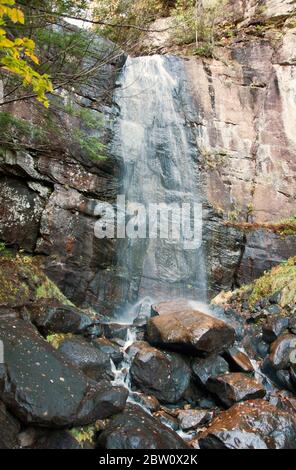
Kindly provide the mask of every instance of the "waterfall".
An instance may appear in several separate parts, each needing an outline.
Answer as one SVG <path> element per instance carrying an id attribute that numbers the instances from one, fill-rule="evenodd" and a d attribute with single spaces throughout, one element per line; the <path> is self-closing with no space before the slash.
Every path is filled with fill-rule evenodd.
<path id="1" fill-rule="evenodd" d="M 191 102 L 191 98 L 187 86 L 183 60 L 181 58 L 155 55 L 145 57 L 129 58 L 120 77 L 114 100 L 119 112 L 119 116 L 115 126 L 114 152 L 123 162 L 124 169 L 122 177 L 123 187 L 127 207 L 131 209 L 133 203 L 143 204 L 146 208 L 152 203 L 157 204 L 162 203 L 179 205 L 186 203 L 193 205 L 201 203 L 200 178 L 198 170 L 196 140 L 193 128 L 186 118 Z M 121 242 L 118 252 L 118 270 L 128 282 L 123 308 L 145 299 L 161 300 L 182 297 L 205 301 L 207 286 L 203 246 L 192 249 L 184 249 L 184 239 L 181 235 L 180 239 L 144 238 L 126 238 Z M 143 221 L 138 212 L 138 225 L 147 224 L 147 218 Z M 180 220 L 173 215 L 170 222 L 177 225 Z"/>

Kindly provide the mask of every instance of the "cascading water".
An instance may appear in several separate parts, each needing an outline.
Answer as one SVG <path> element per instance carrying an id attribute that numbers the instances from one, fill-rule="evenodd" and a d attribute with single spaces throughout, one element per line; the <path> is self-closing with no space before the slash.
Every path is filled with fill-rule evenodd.
<path id="1" fill-rule="evenodd" d="M 198 174 L 196 141 L 193 129 L 187 123 L 186 116 L 190 103 L 190 95 L 186 86 L 186 78 L 183 60 L 177 57 L 157 56 L 129 58 L 119 80 L 119 86 L 114 99 L 120 111 L 119 118 L 116 123 L 114 148 L 119 158 L 123 160 L 124 165 L 123 186 L 127 207 L 133 211 L 133 203 L 143 204 L 147 210 L 149 204 L 174 204 L 180 206 L 185 203 L 189 203 L 191 207 L 201 201 L 199 174 Z M 142 238 L 127 238 L 121 242 L 118 258 L 119 270 L 123 278 L 127 279 L 128 286 L 122 306 L 121 314 L 142 298 L 157 300 L 185 297 L 205 301 L 207 288 L 203 250 L 202 246 L 191 249 L 184 249 L 184 239 L 162 238 L 150 238 L 147 227 L 147 236 Z M 143 220 L 138 212 L 138 224 L 142 226 L 147 223 L 147 219 Z M 181 222 L 173 216 L 171 222 L 176 223 Z"/>
<path id="2" fill-rule="evenodd" d="M 121 240 L 118 252 L 118 264 L 119 282 L 116 286 L 120 305 L 115 314 L 116 321 L 129 324 L 129 331 L 123 348 L 124 358 L 118 370 L 113 363 L 114 385 L 123 385 L 129 389 L 129 401 L 138 403 L 149 413 L 149 405 L 132 382 L 130 375 L 130 367 L 137 349 L 129 346 L 139 338 L 137 326 L 146 324 L 145 317 L 151 315 L 151 303 L 181 297 L 187 299 L 188 307 L 214 316 L 230 324 L 236 329 L 238 336 L 242 333 L 240 323 L 227 312 L 212 309 L 209 305 L 205 305 L 207 298 L 207 284 L 203 244 L 189 248 L 184 245 L 184 237 L 174 238 L 149 237 L 146 212 L 142 213 L 139 204 L 147 209 L 150 204 L 180 205 L 188 202 L 191 206 L 202 201 L 200 176 L 198 170 L 197 153 L 195 129 L 189 124 L 192 106 L 192 98 L 187 87 L 183 60 L 177 57 L 159 56 L 129 58 L 120 77 L 114 99 L 118 109 L 118 118 L 115 124 L 115 135 L 113 152 L 123 163 L 123 192 L 128 210 L 125 222 L 134 227 L 134 237 L 127 236 Z M 257 382 L 263 383 L 270 394 L 274 389 L 273 384 L 265 377 L 256 361 L 252 361 Z M 187 433 L 179 429 L 178 434 L 185 440 L 189 440 L 197 434 L 196 429 Z M 173 216 L 171 223 L 179 224 L 181 220 Z M 189 218 L 192 226 L 192 212 Z M 170 419 L 165 425 L 170 426 Z M 142 331 L 139 339 L 143 339 Z"/>

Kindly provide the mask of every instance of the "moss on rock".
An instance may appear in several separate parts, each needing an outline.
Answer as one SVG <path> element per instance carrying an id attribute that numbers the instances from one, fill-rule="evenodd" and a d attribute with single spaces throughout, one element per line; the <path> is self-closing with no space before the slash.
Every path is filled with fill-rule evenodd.
<path id="1" fill-rule="evenodd" d="M 53 347 L 53 348 L 58 349 L 62 342 L 68 338 L 72 338 L 73 336 L 73 334 L 51 334 L 46 337 L 46 341 L 50 343 Z"/>
<path id="2" fill-rule="evenodd" d="M 37 257 L 33 257 L 18 255 L 14 257 L 7 256 L 2 254 L 0 257 L 0 306 L 13 308 L 25 306 L 28 307 L 44 303 L 53 303 L 67 305 L 73 305 L 62 293 L 59 289 L 44 273 L 40 262 Z"/>
<path id="3" fill-rule="evenodd" d="M 280 291 L 280 297 L 279 304 L 285 313 L 285 311 L 288 306 L 292 306 L 296 304 L 296 256 L 276 266 L 255 281 L 251 284 L 243 286 L 239 289 L 232 292 L 222 292 L 212 300 L 212 303 L 220 305 L 240 304 L 243 300 L 247 300 L 249 307 L 253 307 L 259 300 L 270 297 Z"/>
<path id="4" fill-rule="evenodd" d="M 281 292 L 280 303 L 281 307 L 285 308 L 288 304 L 296 303 L 296 256 L 275 267 L 270 271 L 266 273 L 252 284 L 252 292 L 249 299 L 249 303 L 252 307 L 260 298 L 268 297 L 280 291 Z"/>

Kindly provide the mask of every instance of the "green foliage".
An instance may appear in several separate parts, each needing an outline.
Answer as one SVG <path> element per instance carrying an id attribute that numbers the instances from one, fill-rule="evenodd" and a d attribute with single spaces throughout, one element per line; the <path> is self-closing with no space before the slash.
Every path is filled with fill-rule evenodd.
<path id="1" fill-rule="evenodd" d="M 38 141 L 45 137 L 43 129 L 39 126 L 33 124 L 23 119 L 15 117 L 11 113 L 5 112 L 0 112 L 0 143 L 5 147 L 9 148 L 11 147 L 15 149 L 22 148 L 24 140 L 34 140 Z"/>
<path id="2" fill-rule="evenodd" d="M 94 161 L 99 161 L 106 160 L 107 157 L 102 154 L 102 152 L 105 148 L 105 147 L 96 136 L 90 136 L 85 134 L 84 130 L 76 129 L 73 134 L 74 139 L 80 147 L 87 157 Z"/>
<path id="3" fill-rule="evenodd" d="M 205 44 L 205 45 L 198 47 L 193 50 L 193 55 L 199 56 L 201 57 L 212 58 L 213 56 L 213 52 L 214 48 L 212 44 Z"/>
<path id="4" fill-rule="evenodd" d="M 177 0 L 173 15 L 175 19 L 175 42 L 180 45 L 187 44 L 192 44 L 194 41 L 198 47 L 194 50 L 194 54 L 208 57 L 212 57 L 215 36 L 216 28 L 216 23 L 217 17 L 223 13 L 223 8 L 227 0 L 214 0 L 207 6 L 203 6 L 203 2 L 200 0 Z"/>
<path id="5" fill-rule="evenodd" d="M 201 163 L 204 170 L 211 171 L 217 169 L 218 169 L 225 166 L 230 158 L 230 154 L 224 149 L 223 148 L 219 149 L 214 149 L 202 147 L 200 147 L 199 150 L 201 158 Z"/>
<path id="6" fill-rule="evenodd" d="M 279 226 L 279 234 L 283 236 L 296 235 L 296 215 L 288 219 L 285 219 L 278 224 Z"/>
<path id="7" fill-rule="evenodd" d="M 26 305 L 28 306 L 36 304 L 40 306 L 44 300 L 48 301 L 58 302 L 64 305 L 73 305 L 62 293 L 58 288 L 44 273 L 37 258 L 26 256 L 18 255 L 14 257 L 1 255 L 0 260 L 0 306 L 14 307 L 20 305 Z"/>
<path id="8" fill-rule="evenodd" d="M 83 427 L 78 428 L 74 428 L 70 430 L 71 435 L 81 444 L 87 442 L 92 443 L 94 440 L 96 432 L 97 434 L 97 429 L 95 424 Z"/>
<path id="9" fill-rule="evenodd" d="M 7 33 L 6 26 L 7 18 L 13 23 L 25 24 L 25 18 L 23 12 L 18 8 L 14 8 L 15 0 L 0 0 L 0 67 L 7 71 L 20 77 L 25 87 L 31 86 L 37 98 L 45 107 L 50 106 L 45 94 L 53 91 L 53 87 L 48 75 L 39 73 L 29 65 L 28 60 L 35 64 L 39 64 L 39 60 L 35 54 L 35 43 L 31 38 L 23 37 L 9 38 Z"/>
<path id="10" fill-rule="evenodd" d="M 262 299 L 267 298 L 277 293 L 280 293 L 280 299 L 279 304 L 282 309 L 282 315 L 289 315 L 291 311 L 291 307 L 295 306 L 296 302 L 296 257 L 292 257 L 286 261 L 274 267 L 269 271 L 265 272 L 262 276 L 250 284 L 242 286 L 242 287 L 233 291 L 226 292 L 222 291 L 219 295 L 212 300 L 212 303 L 218 305 L 229 305 L 233 304 L 239 306 L 243 300 L 247 300 L 250 308 L 254 307 L 256 303 Z"/>
<path id="11" fill-rule="evenodd" d="M 275 267 L 270 271 L 266 273 L 252 285 L 252 292 L 249 299 L 249 303 L 252 307 L 261 298 L 270 296 L 277 292 L 281 291 L 281 298 L 280 303 L 283 308 L 288 304 L 296 302 L 296 256 Z"/>
<path id="12" fill-rule="evenodd" d="M 51 74 L 56 80 L 58 79 L 65 80 L 66 77 L 70 78 L 72 75 L 74 83 L 79 80 L 79 72 L 82 71 L 82 61 L 90 52 L 89 50 L 93 39 L 90 33 L 82 30 L 72 31 L 68 31 L 61 28 L 52 29 L 52 28 L 37 29 L 35 37 L 36 43 L 46 57 L 52 58 L 47 65 Z M 84 74 L 81 79 L 85 79 Z"/>
<path id="13" fill-rule="evenodd" d="M 46 337 L 46 341 L 51 344 L 54 349 L 58 349 L 65 339 L 74 337 L 73 336 L 73 334 L 62 334 L 58 333 L 60 334 L 51 334 Z"/>
<path id="14" fill-rule="evenodd" d="M 81 126 L 75 128 L 72 132 L 72 136 L 74 143 L 76 143 L 87 157 L 94 161 L 101 161 L 107 158 L 103 153 L 105 150 L 105 145 L 101 143 L 100 139 L 98 136 L 102 128 L 103 122 L 103 116 L 99 113 L 86 108 L 78 107 L 71 103 L 64 107 L 64 112 L 73 117 L 77 118 Z"/>
<path id="15" fill-rule="evenodd" d="M 10 252 L 7 250 L 6 245 L 4 242 L 0 242 L 0 256 L 5 256 L 9 257 L 10 256 Z"/>
<path id="16" fill-rule="evenodd" d="M 127 38 L 130 40 L 136 40 L 141 33 L 140 31 L 132 28 L 115 28 L 111 25 L 130 25 L 142 27 L 147 26 L 158 17 L 167 14 L 173 2 L 166 0 L 140 0 L 136 1 L 130 0 L 115 0 L 111 2 L 107 0 L 95 0 L 94 18 L 100 19 L 109 24 L 107 25 L 99 26 L 99 33 L 116 42 L 126 42 Z"/>

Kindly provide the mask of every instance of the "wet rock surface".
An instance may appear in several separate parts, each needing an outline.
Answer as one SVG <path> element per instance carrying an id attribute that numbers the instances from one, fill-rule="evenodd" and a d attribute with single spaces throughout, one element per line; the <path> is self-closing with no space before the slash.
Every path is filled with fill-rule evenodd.
<path id="1" fill-rule="evenodd" d="M 122 351 L 120 347 L 115 343 L 103 337 L 104 338 L 98 338 L 92 341 L 92 346 L 97 348 L 98 349 L 103 353 L 108 355 L 109 357 L 114 363 L 116 365 L 122 361 L 124 356 Z"/>
<path id="2" fill-rule="evenodd" d="M 133 360 L 130 371 L 132 380 L 140 389 L 146 393 L 154 395 L 160 401 L 170 403 L 176 403 L 183 395 L 189 385 L 190 377 L 190 368 L 186 362 L 179 354 L 164 352 L 152 347 L 146 343 L 136 343 L 136 348 L 138 349 Z"/>
<path id="3" fill-rule="evenodd" d="M 221 413 L 213 422 L 210 426 L 199 438 L 198 442 L 202 449 L 296 449 L 296 426 L 295 419 L 288 413 L 280 410 L 266 401 L 260 400 L 254 400 L 243 403 L 234 406 L 228 410 Z"/>
<path id="4" fill-rule="evenodd" d="M 18 435 L 20 431 L 21 427 L 20 423 L 9 413 L 5 406 L 3 402 L 0 402 L 0 449 L 16 449 L 20 447 L 20 443 L 18 439 Z"/>
<path id="5" fill-rule="evenodd" d="M 174 305 L 174 302 L 168 302 L 153 307 L 160 315 L 153 318 L 148 321 L 147 328 L 147 335 L 149 342 L 166 347 L 178 349 L 182 349 L 183 353 L 187 350 L 194 354 L 208 355 L 212 353 L 218 353 L 232 345 L 235 339 L 235 332 L 233 328 L 222 321 L 206 314 L 196 311 L 188 309 L 182 310 L 179 305 Z"/>
<path id="6" fill-rule="evenodd" d="M 220 376 L 209 378 L 206 385 L 209 390 L 216 395 L 219 400 L 229 407 L 238 402 L 258 398 L 262 398 L 265 396 L 266 392 L 263 386 L 255 379 L 245 374 L 239 373 L 231 373 Z"/>
<path id="7" fill-rule="evenodd" d="M 271 364 L 276 370 L 285 369 L 290 365 L 291 361 L 291 354 L 295 351 L 296 345 L 296 336 L 294 335 L 287 334 L 281 336 L 272 344 L 270 353 L 269 358 Z"/>
<path id="8" fill-rule="evenodd" d="M 263 326 L 262 330 L 263 332 L 263 340 L 268 343 L 272 343 L 277 340 L 278 337 L 286 330 L 287 330 L 289 323 L 289 319 L 284 317 L 274 317 L 268 319 Z"/>
<path id="9" fill-rule="evenodd" d="M 294 392 L 296 391 L 295 382 L 295 362 L 296 340 L 296 335 L 285 333 L 277 338 L 271 345 L 270 349 L 270 353 L 265 359 L 263 365 L 263 371 L 277 386 Z"/>
<path id="10" fill-rule="evenodd" d="M 192 369 L 197 380 L 199 384 L 205 386 L 209 378 L 218 376 L 225 373 L 229 372 L 229 366 L 225 359 L 220 356 L 211 356 L 207 358 L 198 358 L 193 360 L 192 365 Z"/>
<path id="11" fill-rule="evenodd" d="M 110 380 L 114 378 L 111 369 L 110 356 L 98 348 L 93 346 L 91 342 L 79 337 L 75 337 L 66 339 L 59 345 L 59 352 L 62 353 L 69 362 L 83 371 L 90 378 L 98 382 L 105 379 Z"/>
<path id="12" fill-rule="evenodd" d="M 229 363 L 230 363 L 231 369 L 234 372 L 246 372 L 246 373 L 255 371 L 254 370 L 254 368 L 250 359 L 246 353 L 242 351 L 237 348 L 230 348 L 225 354 L 225 356 Z"/>
<path id="13" fill-rule="evenodd" d="M 68 333 L 79 334 L 87 331 L 87 329 L 93 325 L 94 321 L 74 307 L 64 305 L 57 307 L 48 307 L 40 310 L 36 316 L 33 317 L 33 321 L 36 325 L 38 329 L 46 333 L 62 333 L 66 334 Z"/>
<path id="14" fill-rule="evenodd" d="M 81 444 L 67 431 L 62 430 L 60 431 L 52 431 L 39 437 L 29 449 L 34 449 L 55 450 L 55 449 L 62 450 L 69 450 L 73 449 L 74 450 L 86 448 L 93 448 L 89 445 L 85 445 Z"/>
<path id="15" fill-rule="evenodd" d="M 213 417 L 213 413 L 208 410 L 199 409 L 196 409 L 192 410 L 185 410 L 181 411 L 178 415 L 178 419 L 180 426 L 182 430 L 187 431 L 201 426 L 206 424 L 211 421 L 212 417 Z"/>
<path id="16" fill-rule="evenodd" d="M 157 420 L 143 411 L 140 407 L 130 405 L 121 413 L 111 419 L 110 425 L 100 436 L 98 442 L 100 447 L 106 449 L 184 449 L 188 448 L 184 441 L 173 431 L 162 424 Z"/>
<path id="17" fill-rule="evenodd" d="M 0 326 L 0 337 L 4 343 L 5 353 L 5 366 L 1 364 L 0 377 L 0 396 L 2 400 L 16 416 L 26 423 L 52 427 L 63 427 L 71 425 L 84 425 L 109 416 L 123 409 L 127 398 L 127 391 L 121 387 L 113 387 L 107 384 L 98 384 L 87 380 L 86 376 L 76 368 L 74 368 L 37 333 L 33 326 L 22 320 L 3 319 Z"/>

